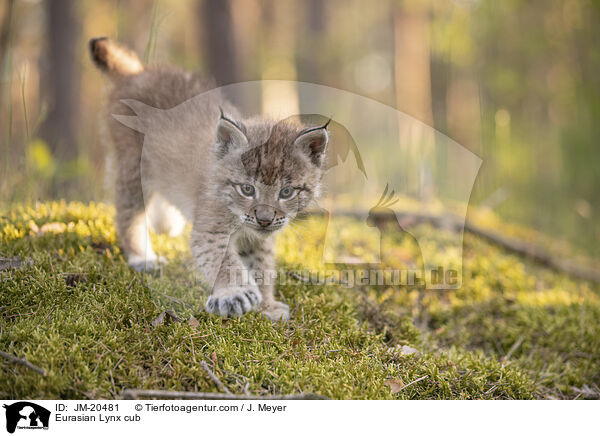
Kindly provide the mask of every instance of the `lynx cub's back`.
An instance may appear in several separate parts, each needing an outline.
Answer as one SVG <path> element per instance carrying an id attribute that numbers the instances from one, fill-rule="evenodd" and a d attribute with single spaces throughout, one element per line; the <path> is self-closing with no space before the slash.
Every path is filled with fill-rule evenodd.
<path id="1" fill-rule="evenodd" d="M 175 235 L 181 228 L 181 219 L 171 220 L 175 216 L 184 217 L 193 223 L 190 245 L 195 265 L 212 292 L 206 303 L 207 311 L 225 316 L 239 316 L 249 311 L 259 310 L 274 321 L 289 318 L 288 306 L 274 299 L 274 283 L 254 283 L 252 271 L 274 271 L 273 243 L 275 232 L 283 228 L 319 194 L 328 139 L 327 126 L 305 126 L 291 120 L 275 121 L 259 117 L 244 119 L 234 106 L 214 91 L 184 115 L 194 124 L 192 129 L 177 132 L 177 124 L 168 124 L 174 133 L 159 135 L 149 144 L 144 144 L 144 135 L 122 123 L 141 107 L 162 110 L 170 110 L 213 88 L 214 84 L 199 77 L 174 68 L 144 68 L 135 54 L 105 38 L 90 40 L 90 49 L 94 63 L 107 74 L 113 86 L 108 105 L 107 127 L 116 155 L 116 220 L 118 236 L 130 265 L 139 270 L 154 268 L 159 261 L 149 242 L 145 216 L 148 204 L 159 215 L 152 221 L 159 224 L 156 229 Z M 153 125 L 154 130 L 160 130 L 161 126 Z"/>

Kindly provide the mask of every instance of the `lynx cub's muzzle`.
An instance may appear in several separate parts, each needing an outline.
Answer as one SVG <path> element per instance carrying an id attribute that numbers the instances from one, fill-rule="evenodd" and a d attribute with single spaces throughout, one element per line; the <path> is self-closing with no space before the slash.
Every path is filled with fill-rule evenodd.
<path id="1" fill-rule="evenodd" d="M 263 228 L 265 228 L 272 224 L 277 214 L 277 210 L 271 206 L 265 205 L 259 205 L 254 208 L 254 212 L 257 223 Z"/>

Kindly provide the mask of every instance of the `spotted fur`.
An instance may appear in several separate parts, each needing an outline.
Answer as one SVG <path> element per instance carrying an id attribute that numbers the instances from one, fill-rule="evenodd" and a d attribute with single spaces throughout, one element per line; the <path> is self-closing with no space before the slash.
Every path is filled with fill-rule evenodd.
<path id="1" fill-rule="evenodd" d="M 211 88 L 211 81 L 174 68 L 143 68 L 134 53 L 106 39 L 91 40 L 90 45 L 93 60 L 109 77 L 113 85 L 108 104 L 107 129 L 116 157 L 116 219 L 119 238 L 130 265 L 137 269 L 155 268 L 160 261 L 152 249 L 145 224 L 147 209 L 144 199 L 159 199 L 159 206 L 149 209 L 166 215 L 152 221 L 160 224 L 157 229 L 175 235 L 181 228 L 181 219 L 176 224 L 170 217 L 178 215 L 192 221 L 193 227 L 190 242 L 191 251 L 201 279 L 213 290 L 206 303 L 206 311 L 224 316 L 238 316 L 257 309 L 273 320 L 286 320 L 289 316 L 288 306 L 274 299 L 274 280 L 257 280 L 256 277 L 273 276 L 275 265 L 273 251 L 274 233 L 284 227 L 319 194 L 325 165 L 325 150 L 328 140 L 327 126 L 307 126 L 292 120 L 273 120 L 262 117 L 243 118 L 235 107 L 215 93 L 193 112 L 195 141 L 188 141 L 166 138 L 155 152 L 144 155 L 145 169 L 151 179 L 142 190 L 141 167 L 143 135 L 116 121 L 111 115 L 132 115 L 131 109 L 123 101 L 140 101 L 154 108 L 167 109 L 174 107 Z M 243 188 L 254 195 L 245 196 Z M 294 196 L 284 197 L 291 190 Z"/>

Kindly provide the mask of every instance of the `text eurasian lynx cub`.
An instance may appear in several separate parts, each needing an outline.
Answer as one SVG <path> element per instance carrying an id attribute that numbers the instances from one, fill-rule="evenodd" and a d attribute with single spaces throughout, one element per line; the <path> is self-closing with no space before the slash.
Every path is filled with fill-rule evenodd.
<path id="1" fill-rule="evenodd" d="M 109 78 L 113 85 L 108 104 L 108 132 L 116 154 L 116 219 L 118 235 L 130 265 L 137 269 L 153 268 L 159 260 L 152 249 L 147 233 L 145 213 L 147 204 L 160 204 L 154 211 L 159 213 L 157 230 L 175 234 L 182 229 L 180 223 L 168 221 L 174 207 L 193 224 L 190 245 L 195 264 L 206 283 L 212 285 L 212 294 L 206 303 L 207 311 L 225 316 L 239 316 L 249 311 L 259 310 L 273 320 L 289 318 L 288 306 L 274 299 L 274 283 L 256 284 L 248 272 L 274 270 L 273 242 L 274 232 L 282 228 L 319 194 L 328 139 L 327 126 L 306 126 L 290 121 L 273 121 L 263 118 L 242 119 L 235 107 L 215 93 L 194 115 L 194 128 L 199 140 L 193 144 L 166 139 L 158 144 L 159 152 L 144 154 L 144 170 L 152 179 L 142 187 L 141 170 L 143 135 L 117 121 L 110 115 L 132 115 L 131 109 L 122 101 L 136 100 L 154 108 L 167 109 L 174 107 L 212 88 L 208 82 L 196 76 L 174 68 L 145 68 L 135 54 L 105 38 L 90 40 L 90 50 L 95 63 Z"/>

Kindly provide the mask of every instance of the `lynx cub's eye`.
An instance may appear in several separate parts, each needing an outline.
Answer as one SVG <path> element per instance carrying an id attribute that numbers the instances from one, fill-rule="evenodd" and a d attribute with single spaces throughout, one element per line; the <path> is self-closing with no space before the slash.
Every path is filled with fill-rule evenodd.
<path id="1" fill-rule="evenodd" d="M 279 198 L 282 200 L 287 200 L 291 199 L 296 196 L 297 192 L 297 190 L 289 186 L 288 186 L 281 189 L 279 194 Z"/>
<path id="2" fill-rule="evenodd" d="M 236 186 L 235 184 L 236 191 L 242 196 L 248 198 L 254 198 L 256 192 L 254 186 L 253 186 L 249 184 L 237 184 Z"/>

